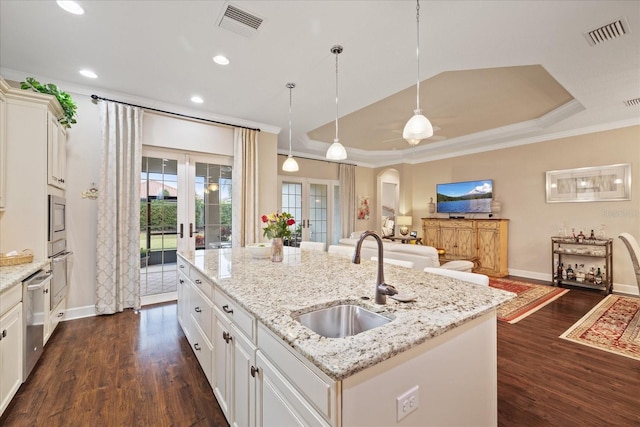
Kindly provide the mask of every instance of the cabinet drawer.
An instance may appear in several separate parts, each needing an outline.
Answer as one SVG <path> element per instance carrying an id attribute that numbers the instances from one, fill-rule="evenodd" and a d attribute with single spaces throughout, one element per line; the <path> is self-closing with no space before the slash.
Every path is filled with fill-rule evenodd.
<path id="1" fill-rule="evenodd" d="M 63 320 L 66 313 L 66 298 L 63 298 L 54 309 L 50 312 L 50 330 L 52 334 L 53 332 L 62 319 Z"/>
<path id="2" fill-rule="evenodd" d="M 438 227 L 439 225 L 439 221 L 437 220 L 423 220 L 423 226 L 432 227 Z"/>
<path id="3" fill-rule="evenodd" d="M 496 221 L 480 221 L 478 222 L 477 223 L 477 228 L 480 229 L 490 229 L 494 230 L 499 228 L 500 223 Z"/>
<path id="4" fill-rule="evenodd" d="M 211 300 L 213 300 L 213 286 L 209 280 L 195 268 L 191 267 L 189 272 L 189 276 L 193 284 L 199 289 Z"/>
<path id="5" fill-rule="evenodd" d="M 190 342 L 191 346 L 210 385 L 213 387 L 213 363 L 212 365 L 213 357 L 213 347 L 210 341 L 204 337 L 204 333 L 197 324 L 193 323 L 191 331 L 192 333 Z"/>
<path id="6" fill-rule="evenodd" d="M 255 321 L 254 317 L 232 300 L 225 294 L 223 292 L 216 288 L 214 294 L 214 302 L 217 307 L 226 314 L 229 320 L 236 325 L 241 332 L 245 334 L 248 339 L 253 342 L 255 341 Z"/>
<path id="7" fill-rule="evenodd" d="M 316 374 L 297 357 L 286 343 L 282 343 L 280 339 L 273 335 L 267 328 L 260 324 L 258 328 L 258 347 L 269 359 L 299 390 L 318 411 L 329 420 L 332 416 L 331 401 L 331 393 L 332 385 L 326 382 Z"/>
<path id="8" fill-rule="evenodd" d="M 200 328 L 209 341 L 212 341 L 213 317 L 213 304 L 199 289 L 194 287 L 191 294 L 192 299 L 189 306 L 190 308 L 190 313 L 193 320 Z"/>
<path id="9" fill-rule="evenodd" d="M 190 269 L 190 265 L 183 259 L 179 256 L 177 257 L 178 271 L 179 271 L 183 273 L 188 277 L 189 277 Z"/>
<path id="10" fill-rule="evenodd" d="M 441 227 L 453 228 L 460 229 L 472 229 L 473 227 L 473 221 L 461 221 L 452 220 L 448 221 L 444 221 L 440 223 Z"/>
<path id="11" fill-rule="evenodd" d="M 3 292 L 0 296 L 0 316 L 4 315 L 10 309 L 22 300 L 22 285 L 16 285 L 11 288 Z"/>

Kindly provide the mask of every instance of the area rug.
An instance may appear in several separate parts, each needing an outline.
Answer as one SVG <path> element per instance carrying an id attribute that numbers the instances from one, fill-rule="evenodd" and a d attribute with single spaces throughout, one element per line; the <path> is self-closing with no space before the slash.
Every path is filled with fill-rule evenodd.
<path id="1" fill-rule="evenodd" d="M 516 293 L 517 297 L 509 301 L 498 307 L 497 312 L 498 320 L 513 324 L 530 315 L 568 292 L 570 290 L 544 285 L 540 285 L 513 280 L 496 278 L 490 278 L 490 286 L 494 288 L 500 289 Z"/>
<path id="2" fill-rule="evenodd" d="M 564 339 L 588 346 L 635 359 L 640 361 L 640 298 L 635 298 L 616 295 L 609 295 L 559 337 Z"/>

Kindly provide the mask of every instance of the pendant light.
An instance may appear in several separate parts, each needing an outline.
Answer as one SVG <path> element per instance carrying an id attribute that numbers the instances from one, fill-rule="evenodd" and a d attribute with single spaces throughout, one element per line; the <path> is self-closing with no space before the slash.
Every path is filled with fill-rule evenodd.
<path id="1" fill-rule="evenodd" d="M 414 115 L 406 124 L 403 131 L 403 138 L 411 145 L 417 145 L 423 139 L 430 138 L 433 134 L 433 128 L 429 120 L 422 114 L 422 110 L 420 108 L 420 68 L 419 43 L 420 39 L 419 32 L 419 13 L 420 9 L 419 0 L 417 0 L 416 14 L 417 28 L 417 98 L 417 107 L 414 111 Z"/>
<path id="2" fill-rule="evenodd" d="M 289 154 L 282 166 L 282 170 L 286 172 L 295 172 L 299 170 L 299 167 L 296 161 L 292 155 L 292 105 L 292 89 L 295 88 L 295 83 L 287 83 L 286 86 L 289 90 L 289 138 Z"/>
<path id="3" fill-rule="evenodd" d="M 338 133 L 338 55 L 343 52 L 343 47 L 339 45 L 336 45 L 331 48 L 331 53 L 336 54 L 336 118 L 335 125 L 336 133 L 334 141 L 327 151 L 326 158 L 330 160 L 343 160 L 347 158 L 347 154 L 346 150 L 343 145 L 339 142 Z"/>

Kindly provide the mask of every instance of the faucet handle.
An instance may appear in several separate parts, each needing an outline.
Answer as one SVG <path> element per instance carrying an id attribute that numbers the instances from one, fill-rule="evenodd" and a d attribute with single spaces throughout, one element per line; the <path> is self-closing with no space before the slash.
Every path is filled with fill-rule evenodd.
<path id="1" fill-rule="evenodd" d="M 389 295 L 389 296 L 398 294 L 398 291 L 395 286 L 384 283 L 378 285 L 378 288 L 383 295 Z"/>

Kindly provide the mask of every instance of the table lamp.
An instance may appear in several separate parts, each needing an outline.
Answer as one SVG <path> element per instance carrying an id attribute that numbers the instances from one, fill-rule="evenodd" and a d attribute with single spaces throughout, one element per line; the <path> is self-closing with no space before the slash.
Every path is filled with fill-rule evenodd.
<path id="1" fill-rule="evenodd" d="M 397 219 L 397 223 L 400 227 L 399 232 L 404 236 L 408 235 L 409 230 L 408 226 L 412 226 L 412 217 L 410 216 L 398 216 Z"/>

